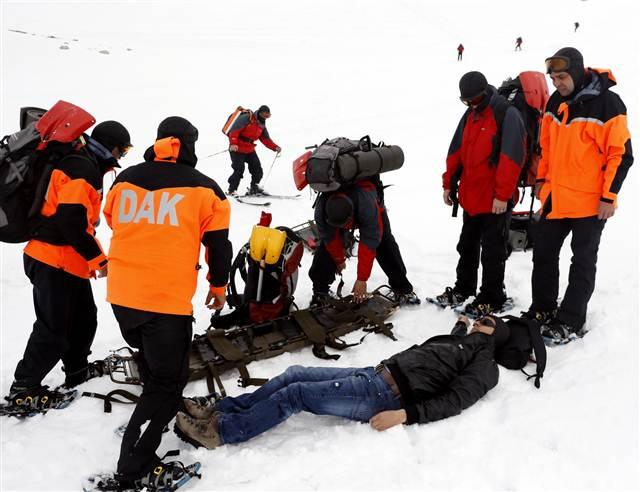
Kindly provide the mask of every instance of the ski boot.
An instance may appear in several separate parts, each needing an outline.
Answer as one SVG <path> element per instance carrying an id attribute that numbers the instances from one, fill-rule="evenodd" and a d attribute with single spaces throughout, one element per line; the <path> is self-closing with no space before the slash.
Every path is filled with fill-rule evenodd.
<path id="1" fill-rule="evenodd" d="M 247 190 L 247 195 L 261 195 L 266 196 L 264 189 L 257 184 L 252 183 L 248 189 Z"/>
<path id="2" fill-rule="evenodd" d="M 4 399 L 9 403 L 0 405 L 0 415 L 14 416 L 19 418 L 30 417 L 40 413 L 43 414 L 52 409 L 61 409 L 67 407 L 77 395 L 77 390 L 67 391 L 49 390 L 49 387 L 40 385 L 31 387 L 22 387 L 14 383 L 11 388 L 9 395 Z"/>
<path id="3" fill-rule="evenodd" d="M 427 302 L 432 303 L 444 308 L 449 307 L 455 308 L 461 305 L 469 297 L 450 287 L 446 287 L 445 291 L 441 294 L 433 298 L 426 298 Z"/>
<path id="4" fill-rule="evenodd" d="M 203 446 L 208 449 L 213 449 L 223 444 L 218 429 L 218 415 L 214 414 L 209 419 L 196 419 L 182 412 L 178 412 L 174 429 L 176 433 L 181 439 L 197 448 Z"/>

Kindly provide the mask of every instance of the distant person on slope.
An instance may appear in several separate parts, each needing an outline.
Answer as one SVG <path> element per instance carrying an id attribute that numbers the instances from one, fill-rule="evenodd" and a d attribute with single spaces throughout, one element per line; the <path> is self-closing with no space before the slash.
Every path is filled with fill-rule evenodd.
<path id="1" fill-rule="evenodd" d="M 226 287 L 232 256 L 231 244 L 228 239 L 230 208 L 228 200 L 216 182 L 195 169 L 197 161 L 195 146 L 198 136 L 198 130 L 184 118 L 173 116 L 162 121 L 158 128 L 156 141 L 144 154 L 145 162 L 128 168 L 118 176 L 107 196 L 104 211 L 105 218 L 113 233 L 109 250 L 110 269 L 107 287 L 107 301 L 111 304 L 123 337 L 130 346 L 139 349 L 140 356 L 137 360 L 144 387 L 123 436 L 117 468 L 118 491 L 128 489 L 171 490 L 171 484 L 185 475 L 185 468 L 177 462 L 163 463 L 155 452 L 161 442 L 163 428 L 176 414 L 188 376 L 189 351 L 191 346 L 193 315 L 192 298 L 196 290 L 201 244 L 206 248 L 205 257 L 208 264 L 208 292 L 205 303 L 210 310 L 224 307 Z"/>
<path id="2" fill-rule="evenodd" d="M 469 334 L 435 336 L 420 345 L 416 345 L 383 361 L 375 367 L 355 368 L 313 367 L 293 366 L 252 393 L 246 393 L 236 397 L 227 397 L 214 404 L 202 404 L 192 400 L 184 400 L 186 413 L 178 412 L 175 429 L 177 434 L 191 444 L 212 449 L 221 445 L 247 441 L 283 422 L 293 414 L 304 411 L 319 415 L 331 415 L 361 422 L 368 422 L 375 430 L 382 431 L 400 424 L 429 423 L 457 415 L 475 403 L 497 384 L 499 373 L 493 352 L 507 341 L 510 331 L 506 323 L 497 317 L 487 316 L 475 321 Z M 469 320 L 463 317 L 465 325 L 469 326 Z"/>
<path id="3" fill-rule="evenodd" d="M 458 57 L 457 56 L 457 61 L 461 61 L 462 59 L 463 54 L 464 50 L 464 46 L 460 43 L 457 49 Z"/>
<path id="4" fill-rule="evenodd" d="M 251 182 L 248 192 L 250 194 L 258 194 L 264 192 L 259 183 L 264 175 L 259 158 L 255 150 L 255 140 L 259 139 L 266 147 L 275 152 L 279 153 L 282 149 L 272 141 L 266 126 L 266 120 L 271 117 L 270 107 L 263 105 L 255 112 L 250 112 L 240 116 L 229 131 L 229 150 L 231 157 L 233 173 L 228 180 L 229 186 L 228 195 L 237 195 L 237 189 L 244 173 L 245 163 L 247 163 L 251 178 Z"/>
<path id="5" fill-rule="evenodd" d="M 329 288 L 336 278 L 346 267 L 346 235 L 350 230 L 358 229 L 360 235 L 358 248 L 357 279 L 352 290 L 356 302 L 362 302 L 367 294 L 367 283 L 375 259 L 388 277 L 394 298 L 402 305 L 409 304 L 419 304 L 420 300 L 413 291 L 413 287 L 407 277 L 407 272 L 397 243 L 392 233 L 382 193 L 383 186 L 378 177 L 360 180 L 340 191 L 321 193 L 315 205 L 315 220 L 320 234 L 320 243 L 314 255 L 309 275 L 313 283 L 313 293 L 312 304 L 321 304 L 329 294 Z"/>
<path id="6" fill-rule="evenodd" d="M 503 281 L 507 256 L 507 242 L 513 197 L 525 158 L 525 127 L 516 107 L 507 106 L 501 131 L 499 136 L 494 110 L 497 106 L 507 103 L 487 81 L 482 73 L 475 71 L 464 74 L 460 81 L 460 99 L 468 108 L 462 116 L 449 147 L 443 179 L 443 201 L 450 207 L 457 199 L 464 210 L 462 229 L 457 247 L 460 256 L 456 271 L 456 282 L 453 288 L 447 287 L 444 293 L 436 297 L 437 304 L 454 307 L 462 304 L 468 297 L 476 295 L 479 262 L 482 262 L 482 280 L 479 294 L 473 301 L 465 306 L 465 312 L 474 317 L 502 310 L 506 297 Z M 459 192 L 451 191 L 456 189 L 459 179 Z M 500 149 L 493 148 L 499 141 Z"/>
<path id="7" fill-rule="evenodd" d="M 522 51 L 522 50 L 521 46 L 523 41 L 522 37 L 518 37 L 516 40 L 515 51 Z"/>
<path id="8" fill-rule="evenodd" d="M 58 362 L 62 359 L 66 388 L 75 387 L 93 376 L 102 376 L 102 367 L 89 363 L 88 358 L 97 327 L 97 311 L 89 279 L 107 276 L 107 259 L 95 234 L 95 229 L 99 221 L 104 174 L 118 166 L 118 160 L 124 156 L 131 146 L 129 131 L 117 121 L 105 121 L 95 127 L 90 137 L 85 135 L 86 146 L 73 152 L 57 163 L 51 175 L 41 213 L 43 219 L 33 239 L 28 242 L 24 250 L 24 270 L 33 285 L 33 297 L 36 319 L 22 358 L 18 363 L 7 400 L 9 404 L 37 411 L 57 406 L 64 394 L 41 385 L 42 381 Z"/>
<path id="9" fill-rule="evenodd" d="M 578 32 L 577 31 L 580 26 L 580 23 L 578 22 L 574 22 L 574 32 Z"/>
<path id="10" fill-rule="evenodd" d="M 541 127 L 540 142 L 542 153 L 537 172 L 536 193 L 543 206 L 537 234 L 545 240 L 535 242 L 533 256 L 532 291 L 533 298 L 528 316 L 537 319 L 544 325 L 543 336 L 555 344 L 563 344 L 583 335 L 588 303 L 595 286 L 597 255 L 602 232 L 607 220 L 615 214 L 619 192 L 633 160 L 631 141 L 627 123 L 627 110 L 620 97 L 610 90 L 617 82 L 609 69 L 585 69 L 582 55 L 576 48 L 566 47 L 545 60 L 548 73 L 556 89 L 548 101 Z M 567 289 L 556 314 L 559 283 L 559 254 L 568 233 L 572 234 L 571 244 L 572 256 Z"/>

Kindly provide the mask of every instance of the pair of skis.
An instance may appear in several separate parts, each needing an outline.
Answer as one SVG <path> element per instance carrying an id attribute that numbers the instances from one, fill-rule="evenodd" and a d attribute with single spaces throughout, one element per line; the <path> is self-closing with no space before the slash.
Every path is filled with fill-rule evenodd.
<path id="1" fill-rule="evenodd" d="M 271 205 L 271 199 L 295 199 L 299 198 L 302 194 L 290 195 L 276 195 L 263 192 L 261 193 L 248 194 L 240 195 L 232 195 L 234 199 L 240 203 L 254 206 L 267 207 Z M 253 199 L 262 199 L 259 201 L 253 201 Z"/>

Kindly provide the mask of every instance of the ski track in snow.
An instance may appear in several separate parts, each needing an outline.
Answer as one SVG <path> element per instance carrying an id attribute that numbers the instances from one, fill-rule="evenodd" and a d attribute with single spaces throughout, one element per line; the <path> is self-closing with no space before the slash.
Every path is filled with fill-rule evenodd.
<path id="1" fill-rule="evenodd" d="M 637 88 L 640 83 L 636 3 L 629 1 L 540 1 L 526 14 L 513 19 L 513 3 L 500 0 L 490 4 L 459 0 L 450 2 L 386 1 L 262 2 L 251 0 L 240 3 L 183 2 L 180 9 L 167 2 L 145 3 L 2 3 L 0 25 L 2 74 L 0 135 L 16 131 L 20 106 L 50 106 L 61 98 L 87 108 L 98 120 L 118 119 L 129 128 L 135 146 L 123 162 L 124 167 L 138 163 L 164 117 L 175 114 L 189 118 L 200 130 L 197 153 L 204 157 L 227 146 L 220 129 L 226 117 L 239 103 L 254 108 L 267 102 L 274 113 L 268 124 L 271 137 L 284 149 L 265 185 L 274 194 L 292 194 L 291 163 L 307 146 L 335 136 L 364 136 L 402 146 L 407 160 L 402 170 L 384 177 L 390 220 L 418 296 L 436 295 L 454 280 L 460 219 L 452 219 L 441 198 L 441 174 L 448 145 L 464 108 L 458 101 L 458 79 L 467 70 L 482 70 L 493 85 L 522 70 L 543 70 L 543 60 L 562 46 L 573 45 L 582 51 L 587 65 L 612 68 L 619 84 L 615 89 L 627 104 L 631 132 L 637 147 L 640 107 Z M 184 490 L 638 490 L 638 170 L 635 164 L 621 190 L 619 211 L 605 228 L 601 242 L 597 284 L 589 309 L 588 333 L 583 340 L 549 350 L 547 369 L 539 391 L 520 372 L 500 369 L 500 384 L 460 416 L 421 426 L 401 426 L 379 434 L 363 424 L 302 413 L 248 443 L 209 450 L 191 448 L 171 432 L 164 435 L 158 454 L 178 448 L 185 463 L 201 460 L 203 479 L 191 481 Z M 86 474 L 114 470 L 121 442 L 114 430 L 127 421 L 133 406 L 114 404 L 112 414 L 103 413 L 101 400 L 81 397 L 66 409 L 23 421 L 1 419 L 0 490 L 78 490 Z M 456 318 L 452 313 L 426 304 L 401 311 L 392 317 L 398 342 L 370 334 L 362 346 L 342 352 L 338 362 L 315 359 L 307 349 L 249 365 L 253 377 L 271 377 L 293 364 L 368 366 L 433 335 L 448 332 Z M 34 322 L 31 287 L 22 270 L 21 246 L 0 245 L 0 390 L 6 394 Z M 125 344 L 105 298 L 105 280 L 93 281 L 100 319 L 92 356 L 102 358 Z M 514 253 L 508 262 L 505 282 L 518 310 L 526 309 L 530 299 L 531 253 Z M 297 201 L 272 200 L 273 225 L 293 225 L 312 218 L 312 197 L 305 191 Z M 246 241 L 261 209 L 232 202 L 231 238 L 236 251 Z M 200 160 L 198 167 L 225 187 L 230 168 L 227 154 Z M 203 276 L 194 300 L 197 334 L 205 330 L 210 313 L 203 305 L 207 289 Z M 307 272 L 312 258 L 305 252 L 295 299 L 306 306 L 312 294 Z M 115 387 L 106 377 L 86 383 L 79 389 L 104 393 Z M 566 244 L 561 256 L 561 294 L 565 289 L 571 253 Z M 231 396 L 246 391 L 236 386 L 237 374 L 227 373 L 222 380 Z M 204 380 L 188 384 L 185 395 L 206 394 Z M 43 381 L 54 387 L 62 382 L 60 364 Z M 257 144 L 266 175 L 274 154 Z M 356 262 L 350 260 L 345 276 L 347 288 L 355 279 Z M 103 224 L 97 230 L 104 247 L 108 249 L 109 229 Z M 369 286 L 387 282 L 376 265 Z M 464 61 L 455 62 L 458 42 L 465 44 Z M 513 52 L 516 36 L 524 37 L 523 52 Z M 69 50 L 58 50 L 60 41 L 76 40 Z M 357 341 L 362 334 L 352 333 L 346 341 Z M 106 47 L 112 56 L 97 56 Z"/>

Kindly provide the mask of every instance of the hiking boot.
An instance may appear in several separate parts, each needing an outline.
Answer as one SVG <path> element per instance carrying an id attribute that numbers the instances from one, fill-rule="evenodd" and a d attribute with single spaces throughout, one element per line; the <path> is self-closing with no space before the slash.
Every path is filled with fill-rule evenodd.
<path id="1" fill-rule="evenodd" d="M 335 300 L 339 299 L 337 295 L 331 291 L 327 292 L 314 292 L 310 302 L 309 307 L 316 307 L 328 305 L 330 304 L 330 300 L 334 299 Z"/>
<path id="2" fill-rule="evenodd" d="M 421 302 L 417 295 L 413 291 L 406 293 L 401 293 L 393 290 L 391 298 L 401 306 L 406 305 L 419 305 Z"/>
<path id="3" fill-rule="evenodd" d="M 464 314 L 471 318 L 478 318 L 489 314 L 493 314 L 502 312 L 504 308 L 504 303 L 499 304 L 483 302 L 477 298 L 471 302 L 467 304 L 464 308 Z"/>
<path id="4" fill-rule="evenodd" d="M 153 470 L 143 477 L 134 481 L 135 490 L 160 491 L 164 492 L 176 490 L 193 477 L 202 478 L 198 472 L 201 466 L 199 462 L 194 463 L 185 467 L 180 461 L 173 461 L 171 462 L 158 464 Z"/>
<path id="5" fill-rule="evenodd" d="M 23 387 L 18 385 L 14 382 L 11 387 L 9 395 L 5 397 L 8 409 L 11 409 L 12 413 L 22 413 L 26 415 L 32 413 L 43 413 L 52 408 L 63 408 L 69 404 L 72 398 L 76 393 L 75 391 L 68 393 L 61 392 L 56 390 L 49 390 L 49 387 L 40 385 L 31 387 Z"/>
<path id="6" fill-rule="evenodd" d="M 537 322 L 542 326 L 547 326 L 551 324 L 555 319 L 557 315 L 557 309 L 546 311 L 538 311 L 530 309 L 526 312 L 522 312 L 522 318 L 533 320 Z"/>
<path id="7" fill-rule="evenodd" d="M 105 365 L 104 361 L 98 360 L 90 363 L 82 369 L 69 373 L 63 368 L 66 374 L 65 382 L 63 386 L 70 389 L 91 379 L 105 375 Z"/>
<path id="8" fill-rule="evenodd" d="M 577 329 L 569 325 L 556 320 L 556 321 L 549 326 L 542 329 L 541 334 L 544 339 L 546 345 L 562 345 L 583 337 L 586 332 L 582 329 Z"/>
<path id="9" fill-rule="evenodd" d="M 218 431 L 218 416 L 214 413 L 211 418 L 205 419 L 196 419 L 182 412 L 178 412 L 174 429 L 177 435 L 186 442 L 191 444 L 196 447 L 203 446 L 208 449 L 213 449 L 223 444 Z"/>
<path id="10" fill-rule="evenodd" d="M 260 185 L 255 184 L 251 184 L 247 191 L 248 196 L 249 195 L 256 195 L 265 194 L 264 189 L 259 186 Z"/>
<path id="11" fill-rule="evenodd" d="M 445 291 L 441 294 L 435 297 L 436 302 L 444 307 L 448 306 L 453 308 L 461 305 L 469 296 L 463 294 L 451 287 L 446 287 Z"/>
<path id="12" fill-rule="evenodd" d="M 183 398 L 183 402 L 186 413 L 190 416 L 196 419 L 209 419 L 216 411 L 215 397 L 213 400 L 208 397 L 194 397 L 192 398 Z"/>

